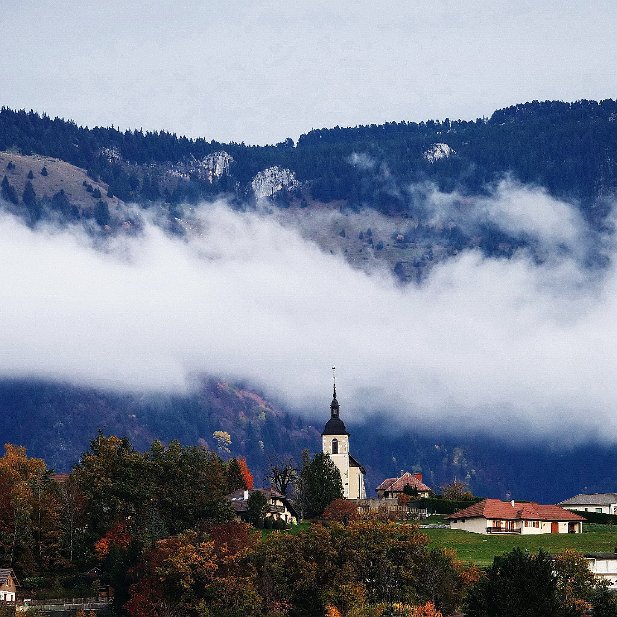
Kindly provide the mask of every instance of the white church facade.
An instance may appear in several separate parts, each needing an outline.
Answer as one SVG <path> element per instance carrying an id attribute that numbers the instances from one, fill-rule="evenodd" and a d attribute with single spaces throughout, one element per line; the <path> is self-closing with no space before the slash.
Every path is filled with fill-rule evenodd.
<path id="1" fill-rule="evenodd" d="M 322 450 L 324 454 L 328 454 L 340 472 L 343 489 L 343 497 L 347 499 L 366 499 L 365 482 L 365 468 L 350 454 L 349 445 L 349 434 L 343 422 L 339 416 L 339 404 L 336 397 L 336 388 L 334 384 L 333 399 L 330 406 L 331 417 L 327 422 L 322 433 Z"/>

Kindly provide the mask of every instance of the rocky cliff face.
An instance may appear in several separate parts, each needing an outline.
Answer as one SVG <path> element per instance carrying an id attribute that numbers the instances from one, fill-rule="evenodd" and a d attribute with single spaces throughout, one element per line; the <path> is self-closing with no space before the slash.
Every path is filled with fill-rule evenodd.
<path id="1" fill-rule="evenodd" d="M 207 181 L 211 184 L 230 173 L 230 167 L 234 160 L 233 157 L 224 151 L 220 151 L 208 155 L 200 161 L 196 162 L 195 169 L 196 174 L 199 178 Z"/>
<path id="2" fill-rule="evenodd" d="M 261 199 L 273 196 L 284 189 L 291 190 L 298 188 L 300 185 L 293 171 L 277 166 L 272 166 L 258 173 L 251 182 L 251 187 L 256 198 Z"/>
<path id="3" fill-rule="evenodd" d="M 434 163 L 442 159 L 448 158 L 454 154 L 456 154 L 456 152 L 452 147 L 445 143 L 435 143 L 428 148 L 423 154 L 424 159 L 430 162 L 430 163 Z"/>

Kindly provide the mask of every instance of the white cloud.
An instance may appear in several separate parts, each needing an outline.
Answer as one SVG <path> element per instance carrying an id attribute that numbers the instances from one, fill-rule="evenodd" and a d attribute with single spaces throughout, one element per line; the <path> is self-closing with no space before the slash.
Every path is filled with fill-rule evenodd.
<path id="1" fill-rule="evenodd" d="M 511 260 L 488 259 L 471 250 L 435 267 L 424 284 L 402 287 L 381 270 L 368 274 L 350 267 L 341 256 L 325 254 L 294 230 L 258 213 L 237 213 L 220 204 L 201 209 L 200 230 L 185 240 L 166 236 L 158 227 L 147 223 L 142 237 L 115 239 L 104 253 L 76 230 L 30 230 L 8 215 L 0 216 L 0 376 L 32 376 L 117 389 L 190 389 L 193 378 L 201 374 L 247 380 L 296 409 L 321 416 L 328 397 L 330 365 L 337 364 L 343 417 L 353 422 L 378 411 L 397 422 L 417 426 L 437 425 L 444 430 L 486 430 L 504 435 L 557 434 L 565 440 L 594 433 L 612 439 L 617 438 L 617 391 L 617 273 L 611 265 L 601 277 L 591 276 L 572 258 L 551 259 L 539 265 L 523 252 Z M 537 198 L 532 228 L 549 238 L 563 234 L 571 242 L 584 235 L 584 224 L 545 194 L 523 193 L 522 200 Z M 517 201 L 518 190 L 504 190 L 498 201 L 512 205 L 514 226 L 527 225 L 527 206 Z M 555 212 L 565 221 L 561 228 Z"/>

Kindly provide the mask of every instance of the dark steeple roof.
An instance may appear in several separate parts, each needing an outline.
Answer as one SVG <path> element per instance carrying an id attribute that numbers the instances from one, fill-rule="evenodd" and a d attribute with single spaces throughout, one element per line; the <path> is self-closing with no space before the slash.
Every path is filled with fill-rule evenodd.
<path id="1" fill-rule="evenodd" d="M 330 406 L 331 416 L 324 428 L 322 435 L 348 435 L 345 425 L 339 417 L 339 404 L 336 397 L 336 387 L 334 384 L 333 395 L 333 399 Z"/>

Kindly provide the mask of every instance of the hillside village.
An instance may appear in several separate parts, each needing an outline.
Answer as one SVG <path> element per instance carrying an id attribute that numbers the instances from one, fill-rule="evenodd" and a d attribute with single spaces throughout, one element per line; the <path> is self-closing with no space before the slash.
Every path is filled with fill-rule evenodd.
<path id="1" fill-rule="evenodd" d="M 353 443 L 346 427 L 334 384 L 329 417 L 323 427 L 321 453 L 303 455 L 303 468 L 297 468 L 290 460 L 274 463 L 267 487 L 257 487 L 246 460 L 230 457 L 224 432 L 220 433 L 221 452 L 154 442 L 150 451 L 140 455 L 127 440 L 99 434 L 72 473 L 52 474 L 41 460 L 27 458 L 24 449 L 8 445 L 0 463 L 0 482 L 6 488 L 0 501 L 5 538 L 14 538 L 0 545 L 2 565 L 0 572 L 0 603 L 21 610 L 30 607 L 40 610 L 128 610 L 129 615 L 141 616 L 143 606 L 152 600 L 151 591 L 146 591 L 147 572 L 127 579 L 131 545 L 145 552 L 171 549 L 174 553 L 194 544 L 194 533 L 222 534 L 220 541 L 258 548 L 250 529 L 258 529 L 273 552 L 284 537 L 311 539 L 320 527 L 340 534 L 345 528 L 351 542 L 365 541 L 373 534 L 387 533 L 378 542 L 388 544 L 388 533 L 403 534 L 406 542 L 435 542 L 456 547 L 464 536 L 490 537 L 494 554 L 517 560 L 516 546 L 544 547 L 564 567 L 584 567 L 599 590 L 617 588 L 617 553 L 613 552 L 617 531 L 597 532 L 598 520 L 612 524 L 617 508 L 616 494 L 577 495 L 554 505 L 473 497 L 464 483 L 455 480 L 439 493 L 424 483 L 421 471 L 406 471 L 384 480 L 372 491 L 365 486 L 365 469 L 351 453 Z M 462 603 L 464 586 L 450 599 L 435 592 L 425 606 L 430 615 L 448 615 Z M 441 564 L 462 576 L 478 580 L 473 560 Z M 33 582 L 62 574 L 67 589 L 36 587 Z M 22 506 L 27 525 L 5 514 Z M 30 500 L 19 507 L 15 500 L 19 494 Z M 551 537 L 566 540 L 555 545 Z M 513 538 L 518 541 L 510 554 Z"/>

